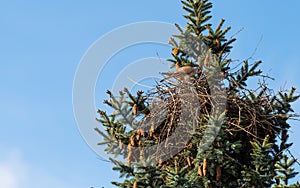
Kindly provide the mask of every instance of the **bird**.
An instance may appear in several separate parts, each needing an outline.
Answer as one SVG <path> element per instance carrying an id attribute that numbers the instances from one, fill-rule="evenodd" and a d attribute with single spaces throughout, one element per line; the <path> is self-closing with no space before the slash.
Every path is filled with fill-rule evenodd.
<path id="1" fill-rule="evenodd" d="M 161 74 L 168 76 L 166 77 L 159 82 L 162 82 L 172 78 L 179 79 L 186 79 L 188 75 L 188 77 L 189 77 L 197 73 L 198 68 L 197 67 L 193 67 L 188 65 L 189 66 L 184 66 L 179 68 L 173 72 L 169 72 L 163 73 Z"/>

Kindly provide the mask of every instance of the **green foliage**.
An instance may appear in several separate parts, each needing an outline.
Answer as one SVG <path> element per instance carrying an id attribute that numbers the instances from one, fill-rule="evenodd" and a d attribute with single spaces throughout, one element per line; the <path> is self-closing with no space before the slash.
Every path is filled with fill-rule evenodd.
<path id="1" fill-rule="evenodd" d="M 197 73 L 191 76 L 189 86 L 194 89 L 181 89 L 180 80 L 174 83 L 165 81 L 157 85 L 157 89 L 145 94 L 140 90 L 134 96 L 125 88 L 117 97 L 108 91 L 109 99 L 103 102 L 114 110 L 109 116 L 105 111 L 99 110 L 99 121 L 105 129 L 104 133 L 98 128 L 94 128 L 103 138 L 103 142 L 98 144 L 106 145 L 106 152 L 113 156 L 127 158 L 125 163 L 112 158 L 110 159 L 115 165 L 114 170 L 119 171 L 120 177 L 126 179 L 122 182 L 112 182 L 112 184 L 121 187 L 171 187 L 203 187 L 207 188 L 218 187 L 262 187 L 299 187 L 299 182 L 290 186 L 290 180 L 298 174 L 293 167 L 297 162 L 293 157 L 289 160 L 287 154 L 292 143 L 288 143 L 290 125 L 287 121 L 296 117 L 291 104 L 299 98 L 295 93 L 295 88 L 274 94 L 265 82 L 266 77 L 259 68 L 261 61 L 252 63 L 246 60 L 232 67 L 233 62 L 228 56 L 235 39 L 226 37 L 231 27 L 223 28 L 224 22 L 223 18 L 215 30 L 210 22 L 212 4 L 207 0 L 182 0 L 183 8 L 188 14 L 184 15 L 188 22 L 185 30 L 176 24 L 179 34 L 170 39 L 170 43 L 173 47 L 171 66 L 179 68 L 186 66 L 197 67 Z M 164 147 L 154 155 L 144 148 L 165 142 L 165 146 L 172 133 L 181 125 L 179 119 L 185 99 L 180 99 L 179 94 L 186 95 L 195 92 L 199 100 L 199 105 L 187 112 L 186 125 L 193 119 L 193 113 L 197 116 L 197 124 L 194 130 L 182 129 L 181 135 L 193 135 L 187 144 L 169 158 L 164 160 Z M 209 80 L 217 80 L 220 76 L 225 85 L 217 81 L 214 86 L 216 91 L 213 95 L 221 95 L 224 89 L 227 104 L 226 109 L 212 109 L 219 102 L 213 100 Z M 255 77 L 263 78 L 264 82 L 254 90 L 248 88 L 247 84 L 250 79 Z M 153 111 L 150 106 L 163 101 L 166 105 Z M 220 73 L 214 71 L 216 66 L 220 68 Z M 153 98 L 158 98 L 162 101 L 154 101 Z M 176 139 L 180 143 L 181 137 Z M 206 72 L 212 72 L 209 76 Z"/>
<path id="2" fill-rule="evenodd" d="M 251 142 L 250 142 L 252 146 L 251 161 L 251 165 L 249 169 L 249 167 L 245 167 L 243 171 L 241 171 L 243 177 L 242 182 L 244 182 L 245 186 L 249 186 L 262 187 L 260 188 L 266 187 L 270 187 L 272 183 L 275 183 L 272 181 L 273 175 L 272 173 L 274 170 L 272 152 L 273 143 L 269 143 L 269 136 L 266 136 L 266 137 L 261 144 L 258 140 Z"/>
<path id="3" fill-rule="evenodd" d="M 284 158 L 280 161 L 277 161 L 275 165 L 275 172 L 277 172 L 277 174 L 275 177 L 276 181 L 276 185 L 273 187 L 299 187 L 299 183 L 297 182 L 296 184 L 292 185 L 289 186 L 289 180 L 290 180 L 296 176 L 299 172 L 295 172 L 293 167 L 292 169 L 292 166 L 296 163 L 296 159 L 292 158 L 291 160 L 288 160 L 288 158 L 285 154 L 281 157 Z"/>

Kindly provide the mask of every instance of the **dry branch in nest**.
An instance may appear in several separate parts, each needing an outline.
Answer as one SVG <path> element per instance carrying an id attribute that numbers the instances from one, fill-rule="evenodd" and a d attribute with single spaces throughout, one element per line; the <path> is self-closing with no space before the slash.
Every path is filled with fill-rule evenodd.
<path id="1" fill-rule="evenodd" d="M 250 141 L 256 139 L 263 140 L 267 134 L 273 136 L 273 140 L 277 136 L 278 128 L 276 123 L 277 119 L 272 114 L 273 100 L 271 93 L 265 89 L 263 85 L 257 90 L 263 90 L 255 100 L 250 99 L 248 95 L 230 94 L 229 90 L 225 95 L 221 92 L 218 93 L 218 88 L 212 95 L 211 90 L 215 87 L 225 87 L 223 86 L 210 86 L 207 81 L 206 76 L 201 71 L 195 76 L 191 77 L 187 80 L 178 80 L 175 82 L 162 83 L 157 85 L 156 89 L 151 91 L 148 95 L 147 100 L 153 107 L 141 122 L 141 127 L 136 131 L 134 139 L 131 143 L 140 143 L 137 145 L 130 145 L 135 147 L 134 154 L 131 147 L 128 148 L 128 156 L 130 163 L 149 158 L 153 157 L 161 164 L 169 162 L 163 159 L 168 159 L 183 150 L 188 149 L 190 141 L 193 133 L 197 132 L 197 139 L 201 140 L 207 126 L 208 121 L 207 119 L 211 114 L 218 102 L 218 99 L 223 98 L 219 101 L 226 101 L 226 122 L 222 125 L 223 131 L 229 134 L 239 134 L 242 139 L 245 152 L 249 153 Z M 148 152 L 143 148 L 160 144 L 162 145 L 157 147 L 157 151 Z M 178 154 L 178 161 L 186 161 L 185 157 Z M 180 129 L 180 135 L 176 130 Z M 188 141 L 186 135 L 190 135 Z M 249 160 L 247 159 L 239 159 L 242 160 Z"/>
<path id="2" fill-rule="evenodd" d="M 209 116 L 212 108 L 212 99 L 209 86 L 203 75 L 199 73 L 197 77 L 189 77 L 189 79 L 183 80 L 179 80 L 176 82 L 170 82 L 167 84 L 158 84 L 155 90 L 151 91 L 147 98 L 147 102 L 153 106 L 149 113 L 143 119 L 140 127 L 136 132 L 135 142 L 140 142 L 140 148 L 136 148 L 135 152 L 136 152 L 135 156 L 140 156 L 140 150 L 145 147 L 161 144 L 157 149 L 157 151 L 154 151 L 150 157 L 155 157 L 155 161 L 165 161 L 162 159 L 167 159 L 188 147 L 190 139 L 192 138 L 192 134 L 196 131 L 204 131 L 206 122 L 205 116 Z M 137 161 L 141 158 L 132 159 L 132 148 L 129 146 L 130 151 L 128 151 L 131 163 Z M 145 131 L 144 136 L 140 135 L 140 131 L 141 129 Z M 143 154 L 148 155 L 147 151 L 143 150 Z M 141 157 L 144 159 L 148 157 Z"/>

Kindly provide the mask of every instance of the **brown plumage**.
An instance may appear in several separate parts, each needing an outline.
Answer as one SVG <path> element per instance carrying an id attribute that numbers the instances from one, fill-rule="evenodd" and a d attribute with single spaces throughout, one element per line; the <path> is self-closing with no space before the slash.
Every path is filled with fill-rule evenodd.
<path id="1" fill-rule="evenodd" d="M 173 72 L 162 73 L 165 75 L 166 75 L 168 76 L 159 82 L 162 82 L 169 79 L 174 78 L 179 79 L 183 79 L 187 77 L 188 75 L 188 77 L 192 76 L 192 75 L 197 73 L 197 67 L 188 66 L 184 66 L 179 68 Z"/>

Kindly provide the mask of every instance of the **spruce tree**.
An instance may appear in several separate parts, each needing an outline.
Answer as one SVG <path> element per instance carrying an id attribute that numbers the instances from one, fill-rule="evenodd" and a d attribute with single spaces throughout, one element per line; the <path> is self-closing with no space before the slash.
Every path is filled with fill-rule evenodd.
<path id="1" fill-rule="evenodd" d="M 98 120 L 106 131 L 94 128 L 105 140 L 99 144 L 106 144 L 106 153 L 113 155 L 110 159 L 116 166 L 112 169 L 120 172 L 121 182 L 113 181 L 113 185 L 124 188 L 153 187 L 203 187 L 207 188 L 222 187 L 254 187 L 258 188 L 273 187 L 300 187 L 299 183 L 291 184 L 290 180 L 298 174 L 292 167 L 298 161 L 291 155 L 289 150 L 292 144 L 288 141 L 290 125 L 288 121 L 297 117 L 290 105 L 300 97 L 295 94 L 294 86 L 290 91 L 280 91 L 276 94 L 267 85 L 268 78 L 259 68 L 261 61 L 252 62 L 248 59 L 237 63 L 228 58 L 235 38 L 226 38 L 230 27 L 223 28 L 224 20 L 215 28 L 210 24 L 212 3 L 207 0 L 182 0 L 183 8 L 186 12 L 187 25 L 184 29 L 177 25 L 179 34 L 170 39 L 172 49 L 171 68 L 170 72 L 164 74 L 166 78 L 158 82 L 155 89 L 148 91 L 139 91 L 133 94 L 126 88 L 117 95 L 107 91 L 109 98 L 103 102 L 113 109 L 112 115 L 98 109 L 99 116 Z M 247 85 L 250 78 L 257 78 L 261 80 L 257 88 L 251 89 Z M 184 67 L 192 71 L 184 75 L 179 71 Z M 125 157 L 125 162 L 113 157 Z M 175 145 L 172 135 L 176 135 L 176 141 Z M 175 130 L 180 129 L 180 134 Z"/>

